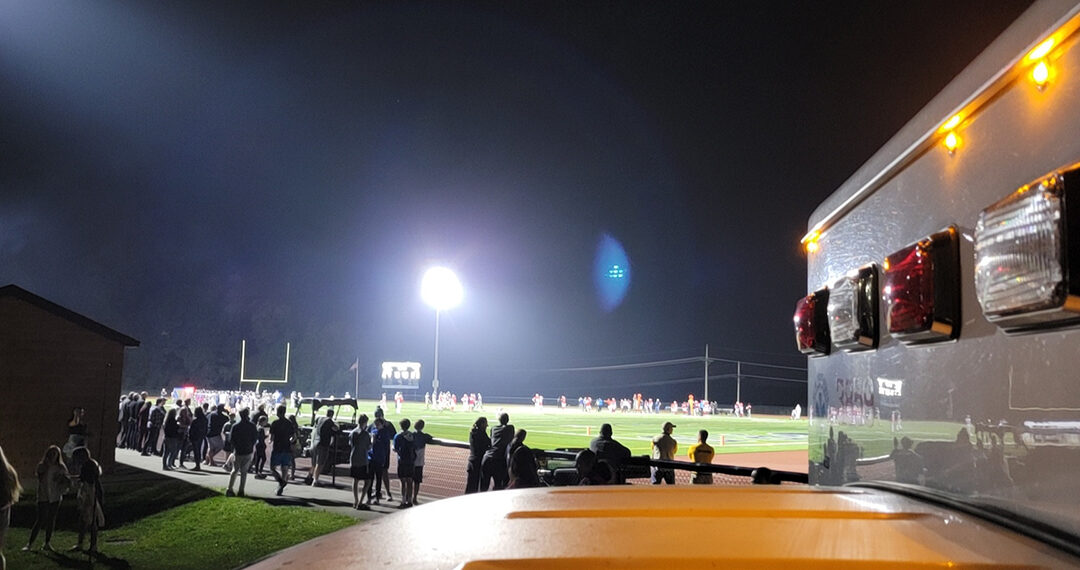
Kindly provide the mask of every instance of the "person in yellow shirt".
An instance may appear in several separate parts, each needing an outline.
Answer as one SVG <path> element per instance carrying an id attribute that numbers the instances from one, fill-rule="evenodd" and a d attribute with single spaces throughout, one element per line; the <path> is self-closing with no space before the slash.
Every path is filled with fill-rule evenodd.
<path id="1" fill-rule="evenodd" d="M 706 443 L 709 434 L 707 430 L 700 430 L 698 441 L 689 448 L 688 455 L 692 462 L 702 464 L 711 464 L 715 454 L 714 448 Z M 694 472 L 692 479 L 693 484 L 713 484 L 712 472 Z"/>

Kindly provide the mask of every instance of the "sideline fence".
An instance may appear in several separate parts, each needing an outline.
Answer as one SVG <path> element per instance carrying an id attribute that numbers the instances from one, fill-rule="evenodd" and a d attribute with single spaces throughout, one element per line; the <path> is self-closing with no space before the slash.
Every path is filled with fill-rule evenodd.
<path id="1" fill-rule="evenodd" d="M 634 456 L 618 469 L 626 483 L 635 485 L 650 484 L 651 467 L 674 470 L 676 485 L 690 485 L 695 472 L 706 472 L 714 474 L 712 485 L 733 486 L 752 484 L 754 468 L 719 464 L 704 465 L 687 462 L 654 460 L 645 456 Z M 465 487 L 468 444 L 449 440 L 434 440 L 428 447 L 425 469 L 425 480 L 421 490 L 426 494 L 442 497 L 462 495 Z M 577 483 L 576 473 L 571 474 L 577 450 L 534 450 L 540 470 L 541 480 L 548 482 L 549 486 L 572 485 Z M 770 470 L 776 484 L 808 484 L 808 474 L 778 470 Z M 561 471 L 557 477 L 555 471 Z"/>

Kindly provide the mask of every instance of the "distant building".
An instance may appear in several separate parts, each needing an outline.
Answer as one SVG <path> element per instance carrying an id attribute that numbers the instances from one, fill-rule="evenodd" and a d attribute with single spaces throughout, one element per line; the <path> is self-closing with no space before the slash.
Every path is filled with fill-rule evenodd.
<path id="1" fill-rule="evenodd" d="M 115 460 L 118 408 L 125 348 L 140 346 L 138 341 L 14 285 L 0 287 L 0 445 L 23 478 L 33 480 L 34 468 L 49 444 L 63 445 L 67 439 L 67 422 L 74 407 L 85 407 L 89 435 L 87 446 L 93 456 L 108 468 Z"/>

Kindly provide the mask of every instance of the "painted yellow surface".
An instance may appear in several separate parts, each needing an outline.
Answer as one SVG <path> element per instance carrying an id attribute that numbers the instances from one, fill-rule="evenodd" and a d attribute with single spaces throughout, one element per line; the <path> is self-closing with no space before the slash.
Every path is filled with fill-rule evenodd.
<path id="1" fill-rule="evenodd" d="M 485 493 L 438 501 L 317 539 L 283 552 L 253 568 L 342 567 L 473 568 L 655 568 L 659 567 L 798 568 L 1056 568 L 1080 566 L 1080 562 L 1034 541 L 981 520 L 876 490 L 754 486 L 725 488 L 613 486 L 536 489 Z"/>

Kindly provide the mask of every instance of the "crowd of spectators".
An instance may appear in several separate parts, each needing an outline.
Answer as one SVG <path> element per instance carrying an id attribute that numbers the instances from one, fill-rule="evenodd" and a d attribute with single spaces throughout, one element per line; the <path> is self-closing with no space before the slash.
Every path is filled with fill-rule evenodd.
<path id="1" fill-rule="evenodd" d="M 230 475 L 226 495 L 244 497 L 249 474 L 265 479 L 266 460 L 280 496 L 288 484 L 296 480 L 296 457 L 302 453 L 298 421 L 282 402 L 276 405 L 272 423 L 266 409 L 286 400 L 277 392 L 200 391 L 196 397 L 170 399 L 132 392 L 120 399 L 117 446 L 161 457 L 163 470 L 183 468 L 190 459 L 193 471 L 201 470 L 203 463 L 215 468 L 219 461 Z M 393 502 L 389 473 L 392 453 L 396 458 L 396 477 L 399 483 L 399 509 L 416 505 L 423 480 L 427 446 L 435 440 L 424 431 L 425 421 L 402 418 L 395 429 L 379 406 L 372 419 L 362 413 L 353 429 L 343 429 L 334 419 L 334 408 L 329 407 L 311 428 L 312 469 L 303 483 L 320 487 L 322 477 L 335 466 L 338 441 L 347 443 L 354 509 L 365 510 L 385 499 Z M 87 434 L 83 408 L 74 408 L 67 424 L 68 438 L 63 446 L 48 446 L 37 468 L 37 517 L 24 550 L 31 549 L 40 534 L 44 534 L 43 549 L 51 550 L 56 517 L 65 493 L 74 491 L 80 523 L 79 541 L 70 549 L 80 550 L 89 535 L 88 553 L 96 553 L 98 529 L 104 525 L 101 469 L 85 446 Z M 498 415 L 498 424 L 489 428 L 487 417 L 478 417 L 469 433 L 466 493 L 541 486 L 536 453 L 526 444 L 527 430 L 514 428 L 507 413 Z M 614 438 L 611 424 L 604 423 L 588 448 L 577 453 L 573 465 L 574 482 L 581 485 L 624 484 L 622 467 L 631 457 L 629 449 Z M 0 544 L 2 548 L 12 504 L 18 500 L 21 490 L 18 477 L 0 451 Z M 653 460 L 675 461 L 679 445 L 671 435 L 676 426 L 668 420 L 651 443 Z M 659 400 L 645 399 L 637 394 L 614 405 L 613 399 L 599 401 L 610 410 L 656 413 Z M 708 432 L 702 429 L 686 457 L 696 464 L 711 464 L 715 451 L 707 442 Z M 651 466 L 651 483 L 675 484 L 674 469 L 663 464 Z M 456 395 L 446 392 L 425 399 L 428 407 L 454 409 L 459 403 Z M 469 410 L 483 407 L 480 394 L 464 394 L 459 402 Z M 702 470 L 693 474 L 693 484 L 712 484 L 712 474 Z M 586 412 L 597 401 L 583 396 L 578 402 Z M 288 399 L 299 406 L 300 393 L 292 393 Z M 543 398 L 537 393 L 533 405 L 542 406 Z M 561 408 L 566 406 L 565 395 L 556 401 Z M 696 409 L 691 395 L 686 409 Z M 0 554 L 0 570 L 5 562 Z"/>
<path id="2" fill-rule="evenodd" d="M 506 413 L 501 413 L 497 425 L 489 428 L 486 416 L 477 418 L 469 433 L 469 452 L 466 465 L 466 494 L 508 488 L 524 488 L 540 486 L 535 453 L 524 443 L 527 433 L 524 429 L 515 429 Z M 614 438 L 612 426 L 606 422 L 600 428 L 599 435 L 591 441 L 588 448 L 577 452 L 574 461 L 574 473 L 569 479 L 581 485 L 616 484 L 625 483 L 623 467 L 631 457 L 629 449 Z M 679 445 L 671 434 L 677 426 L 671 422 L 664 422 L 661 433 L 652 439 L 652 460 L 675 461 Z M 687 458 L 697 464 L 711 464 L 716 451 L 707 443 L 709 433 L 705 430 L 700 430 L 695 444 L 690 447 Z M 661 465 L 650 467 L 651 483 L 656 484 L 675 484 L 674 467 Z M 706 471 L 696 471 L 692 479 L 694 484 L 712 484 L 712 474 Z M 558 485 L 568 480 L 556 473 L 554 479 Z"/>

